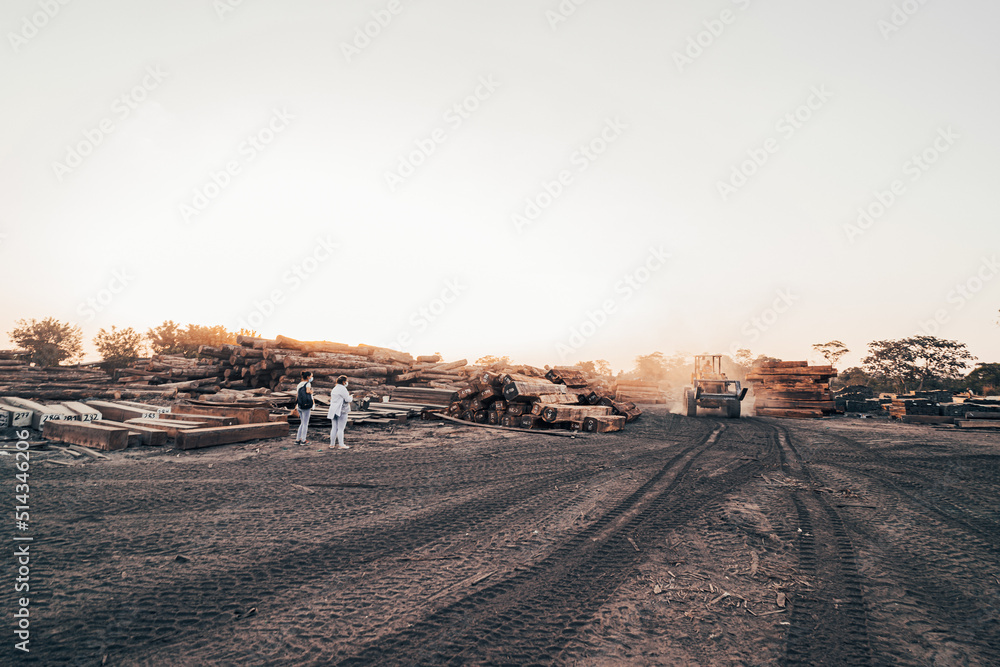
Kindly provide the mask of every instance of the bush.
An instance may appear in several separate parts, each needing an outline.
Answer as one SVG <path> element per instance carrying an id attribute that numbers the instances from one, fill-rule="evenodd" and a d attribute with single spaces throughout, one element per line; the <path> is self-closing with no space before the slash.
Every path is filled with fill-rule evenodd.
<path id="1" fill-rule="evenodd" d="M 20 319 L 16 323 L 16 327 L 7 334 L 19 347 L 27 351 L 29 361 L 41 366 L 56 366 L 65 360 L 79 360 L 83 357 L 82 338 L 82 331 L 79 326 L 64 323 L 50 317 L 41 321 Z"/>

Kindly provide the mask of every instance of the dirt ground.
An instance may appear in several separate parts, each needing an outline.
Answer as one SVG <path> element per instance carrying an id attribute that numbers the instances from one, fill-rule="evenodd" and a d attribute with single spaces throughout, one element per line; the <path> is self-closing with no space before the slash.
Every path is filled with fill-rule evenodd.
<path id="1" fill-rule="evenodd" d="M 402 665 L 433 664 L 548 665 L 999 665 L 1000 656 L 1000 434 L 841 418 L 817 421 L 680 417 L 652 407 L 624 433 L 564 438 L 413 421 L 403 427 L 353 427 L 348 451 L 328 450 L 317 428 L 311 446 L 294 446 L 289 438 L 189 452 L 139 447 L 68 467 L 31 459 L 31 653 L 14 652 L 10 630 L 2 653 L 26 664 L 107 665 Z M 3 608 L 14 609 L 15 558 L 5 549 Z M 3 488 L 13 506 L 14 461 L 2 455 Z M 7 544 L 13 544 L 13 521 L 6 521 Z"/>

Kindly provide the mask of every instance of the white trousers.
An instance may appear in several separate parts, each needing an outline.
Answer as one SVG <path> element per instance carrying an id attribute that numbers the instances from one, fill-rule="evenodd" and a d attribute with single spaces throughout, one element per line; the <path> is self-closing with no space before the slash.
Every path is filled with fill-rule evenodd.
<path id="1" fill-rule="evenodd" d="M 341 413 L 333 418 L 332 421 L 330 441 L 331 446 L 338 444 L 344 444 L 344 434 L 347 423 L 347 414 Z"/>
<path id="2" fill-rule="evenodd" d="M 300 424 L 297 431 L 296 441 L 307 441 L 308 428 L 311 411 L 310 409 L 299 409 L 300 417 Z"/>

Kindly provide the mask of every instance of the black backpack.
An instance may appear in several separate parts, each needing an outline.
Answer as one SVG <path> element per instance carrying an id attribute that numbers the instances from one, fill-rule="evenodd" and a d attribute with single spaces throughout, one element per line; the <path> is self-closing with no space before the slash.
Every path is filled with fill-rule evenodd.
<path id="1" fill-rule="evenodd" d="M 297 398 L 297 407 L 300 409 L 311 410 L 314 405 L 314 401 L 312 395 L 307 392 L 310 384 L 306 383 L 298 389 Z"/>

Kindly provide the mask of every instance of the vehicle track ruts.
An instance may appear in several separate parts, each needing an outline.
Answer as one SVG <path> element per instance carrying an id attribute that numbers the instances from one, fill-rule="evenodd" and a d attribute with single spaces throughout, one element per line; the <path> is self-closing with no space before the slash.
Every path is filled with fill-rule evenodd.
<path id="1" fill-rule="evenodd" d="M 465 483 L 447 502 L 434 505 L 429 512 L 402 523 L 370 520 L 366 526 L 345 531 L 336 529 L 336 521 L 301 523 L 296 540 L 280 539 L 286 528 L 276 521 L 284 506 L 269 497 L 247 499 L 261 506 L 256 516 L 253 509 L 238 515 L 238 521 L 256 520 L 264 542 L 275 541 L 279 549 L 254 550 L 246 547 L 233 558 L 234 568 L 211 573 L 211 583 L 206 587 L 206 574 L 193 564 L 164 572 L 164 578 L 150 586 L 112 583 L 118 603 L 113 607 L 74 608 L 53 614 L 53 622 L 71 625 L 85 614 L 89 624 L 105 627 L 96 639 L 112 652 L 146 644 L 166 646 L 194 635 L 211 634 L 214 625 L 223 633 L 235 614 L 261 604 L 280 600 L 283 592 L 309 586 L 311 581 L 328 581 L 332 572 L 341 577 L 373 564 L 473 530 L 496 532 L 502 524 L 537 515 L 541 508 L 558 513 L 580 496 L 563 493 L 554 501 L 551 489 L 570 487 L 577 482 L 595 478 L 594 461 L 585 455 L 608 449 L 608 440 L 586 438 L 574 441 L 571 464 L 547 465 L 553 453 L 566 453 L 551 447 L 532 448 L 520 446 L 516 469 L 542 469 L 542 475 L 512 475 L 511 460 L 490 456 L 485 473 L 476 465 L 433 463 L 447 468 L 453 479 L 461 480 L 466 470 L 476 470 L 474 476 L 487 490 L 478 489 L 478 498 L 461 497 L 475 484 Z M 369 501 L 348 502 L 355 516 L 364 516 L 364 508 L 386 501 L 399 501 L 407 496 L 383 482 L 367 488 L 352 488 L 342 493 L 368 495 Z M 123 543 L 114 547 L 126 552 L 131 547 L 166 549 L 184 527 L 177 525 L 131 542 L 125 530 Z M 225 496 L 245 482 L 239 474 L 235 479 L 186 505 L 192 515 L 211 511 L 214 502 L 233 502 Z M 318 494 L 301 496 L 312 514 L 323 508 L 317 501 L 325 492 L 322 471 L 312 470 L 309 475 L 295 474 L 291 477 L 314 486 Z M 615 465 L 643 469 L 655 462 L 656 453 L 640 451 L 616 456 Z M 372 479 L 364 469 L 345 471 L 340 466 L 333 479 Z M 65 536 L 66 556 L 94 557 L 72 547 L 72 535 Z M 197 611 L 200 599 L 207 595 L 217 597 L 211 611 Z M 87 584 L 64 574 L 59 586 L 76 589 Z M 159 487 L 171 498 L 183 499 L 186 488 L 179 490 L 166 485 Z M 406 492 L 423 493 L 418 477 L 411 476 Z M 327 513 L 334 520 L 345 507 L 333 503 Z M 100 503 L 103 497 L 74 500 L 74 505 Z M 118 623 L 113 616 L 121 610 L 128 623 Z M 405 478 L 406 466 L 398 472 L 384 477 Z M 209 529 L 225 538 L 225 527 Z M 443 492 L 437 489 L 427 492 L 430 498 Z M 197 487 L 197 480 L 187 479 L 189 485 Z M 146 518 L 136 512 L 135 521 Z M 322 501 L 334 500 L 327 494 Z"/>
<path id="2" fill-rule="evenodd" d="M 434 613 L 412 628 L 369 645 L 340 664 L 394 664 L 472 662 L 479 664 L 521 664 L 574 661 L 583 645 L 574 646 L 600 605 L 625 578 L 634 574 L 633 567 L 640 557 L 637 546 L 660 540 L 677 526 L 695 518 L 708 503 L 731 490 L 734 484 L 746 481 L 763 468 L 756 459 L 715 478 L 697 481 L 688 474 L 696 461 L 734 427 L 716 422 L 720 430 L 674 455 L 648 482 L 598 521 L 576 535 L 534 567 L 476 593 Z M 624 538 L 635 534 L 636 547 Z M 757 428 L 748 419 L 742 428 Z"/>
<path id="3" fill-rule="evenodd" d="M 801 587 L 792 596 L 786 647 L 785 665 L 871 665 L 872 661 L 865 596 L 854 547 L 843 520 L 836 510 L 819 491 L 796 488 L 790 492 L 798 525 L 799 571 L 815 583 L 811 589 Z M 772 424 L 777 430 L 777 439 L 784 453 L 783 459 L 786 472 L 813 487 L 816 481 L 810 462 L 815 456 L 811 451 L 802 452 L 808 443 L 796 444 L 785 425 Z"/>

